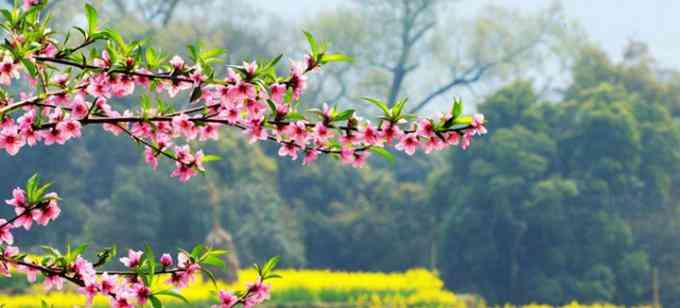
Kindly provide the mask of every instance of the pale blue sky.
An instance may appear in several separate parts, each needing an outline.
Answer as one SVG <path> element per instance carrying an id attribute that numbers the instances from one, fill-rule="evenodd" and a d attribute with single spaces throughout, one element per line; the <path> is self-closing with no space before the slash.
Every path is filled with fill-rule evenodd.
<path id="1" fill-rule="evenodd" d="M 608 52 L 617 57 L 630 38 L 647 42 L 658 59 L 664 64 L 680 68 L 680 1 L 676 0 L 563 0 L 562 3 L 569 18 L 579 21 L 593 40 L 597 42 Z M 255 4 L 267 8 L 295 21 L 301 21 L 306 17 L 313 16 L 314 12 L 326 8 L 332 8 L 342 3 L 344 0 L 287 0 L 283 1 L 263 0 L 250 0 Z M 459 10 L 472 13 L 489 3 L 530 10 L 547 6 L 552 0 L 463 0 L 457 5 Z"/>

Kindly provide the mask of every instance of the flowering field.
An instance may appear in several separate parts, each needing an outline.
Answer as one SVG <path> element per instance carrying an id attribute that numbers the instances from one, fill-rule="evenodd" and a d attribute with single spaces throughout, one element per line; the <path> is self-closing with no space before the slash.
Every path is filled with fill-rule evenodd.
<path id="1" fill-rule="evenodd" d="M 266 306 L 273 307 L 419 307 L 478 308 L 486 307 L 482 300 L 476 300 L 473 296 L 463 295 L 459 296 L 445 289 L 441 280 L 434 274 L 426 270 L 415 269 L 402 273 L 388 273 L 334 272 L 322 270 L 283 270 L 279 272 L 285 279 L 272 280 L 272 299 Z M 55 307 L 81 307 L 85 301 L 83 296 L 73 291 L 44 293 L 39 287 L 35 287 L 26 294 L 18 295 L 0 295 L 0 302 L 7 307 L 39 307 L 41 298 Z M 182 292 L 193 305 L 187 305 L 180 302 L 171 300 L 167 303 L 169 307 L 206 307 L 211 304 L 210 300 L 215 298 L 215 286 L 209 281 L 201 280 Z M 256 274 L 254 270 L 245 270 L 240 273 L 240 281 L 232 286 L 222 283 L 218 283 L 217 289 L 229 289 L 238 287 L 255 278 Z M 620 306 L 604 304 L 583 305 L 572 303 L 562 308 L 616 308 Z M 548 308 L 552 306 L 534 304 L 520 307 L 506 305 L 502 308 Z M 106 298 L 99 296 L 95 300 L 95 305 L 105 306 L 108 302 Z"/>

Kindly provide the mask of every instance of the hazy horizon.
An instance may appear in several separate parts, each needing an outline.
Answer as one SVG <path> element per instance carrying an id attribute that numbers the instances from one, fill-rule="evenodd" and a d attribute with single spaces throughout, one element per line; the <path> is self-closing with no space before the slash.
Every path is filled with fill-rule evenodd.
<path id="1" fill-rule="evenodd" d="M 581 0 L 561 1 L 567 17 L 578 22 L 588 34 L 591 40 L 597 43 L 611 56 L 618 59 L 629 40 L 636 40 L 646 42 L 661 64 L 680 68 L 680 45 L 672 39 L 680 36 L 680 21 L 677 17 L 680 13 L 680 2 L 667 0 L 641 1 L 631 1 L 603 0 L 599 1 Z M 285 0 L 281 1 L 251 0 L 253 4 L 279 14 L 296 22 L 301 22 L 310 17 L 316 12 L 325 9 L 333 9 L 344 1 L 336 0 L 317 1 L 313 0 Z M 458 11 L 464 14 L 473 14 L 486 5 L 491 4 L 527 10 L 543 8 L 551 4 L 553 0 L 490 0 L 468 1 L 463 0 L 456 4 Z"/>

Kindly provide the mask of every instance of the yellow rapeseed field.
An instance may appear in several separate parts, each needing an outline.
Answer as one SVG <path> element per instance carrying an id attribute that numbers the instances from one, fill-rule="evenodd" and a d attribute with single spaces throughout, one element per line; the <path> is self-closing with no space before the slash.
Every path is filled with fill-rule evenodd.
<path id="1" fill-rule="evenodd" d="M 421 269 L 415 269 L 400 273 L 337 272 L 324 270 L 283 270 L 277 271 L 285 278 L 272 280 L 273 292 L 269 306 L 281 305 L 287 307 L 435 307 L 458 308 L 479 308 L 486 307 L 483 301 L 477 300 L 472 296 L 459 296 L 445 289 L 441 280 L 435 273 Z M 8 308 L 21 307 L 39 307 L 41 299 L 56 307 L 83 307 L 84 297 L 73 291 L 43 293 L 38 285 L 25 294 L 19 295 L 0 295 L 0 302 Z M 195 303 L 190 307 L 208 307 L 215 300 L 215 285 L 208 281 L 200 280 L 182 292 L 190 302 Z M 256 273 L 252 270 L 240 271 L 240 281 L 232 285 L 218 283 L 217 289 L 236 289 L 255 279 Z M 583 305 L 572 303 L 560 308 L 619 308 L 619 306 L 604 304 Z M 507 305 L 501 308 L 553 308 L 548 305 L 532 304 L 519 307 Z M 97 297 L 94 304 L 98 306 L 107 306 L 107 298 Z M 183 307 L 179 301 L 171 298 L 166 298 L 171 307 Z"/>

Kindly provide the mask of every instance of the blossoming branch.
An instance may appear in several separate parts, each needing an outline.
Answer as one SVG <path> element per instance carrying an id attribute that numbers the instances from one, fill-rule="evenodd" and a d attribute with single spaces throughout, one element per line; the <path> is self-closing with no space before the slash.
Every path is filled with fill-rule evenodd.
<path id="1" fill-rule="evenodd" d="M 215 65 L 222 50 L 203 50 L 198 46 L 189 46 L 189 61 L 177 55 L 169 59 L 153 48 L 140 41 L 128 42 L 114 30 L 98 30 L 97 14 L 93 7 L 86 5 L 87 29 L 75 28 L 82 38 L 73 44 L 69 33 L 60 41 L 57 33 L 50 29 L 41 11 L 43 4 L 39 1 L 25 1 L 24 10 L 2 10 L 5 21 L 1 24 L 8 40 L 0 47 L 0 84 L 10 86 L 13 80 L 25 77 L 30 81 L 31 93 L 20 93 L 18 98 L 6 89 L 0 91 L 0 148 L 15 156 L 24 146 L 62 144 L 72 139 L 82 137 L 81 128 L 90 125 L 101 125 L 103 129 L 115 135 L 124 134 L 143 145 L 145 162 L 155 169 L 160 156 L 173 160 L 177 166 L 171 175 L 186 181 L 204 169 L 204 163 L 219 158 L 204 153 L 195 141 L 218 140 L 221 128 L 226 126 L 242 130 L 250 143 L 267 140 L 280 144 L 279 155 L 297 159 L 300 155 L 304 164 L 312 163 L 321 153 L 339 157 L 343 164 L 362 167 L 370 153 L 376 153 L 389 158 L 391 154 L 385 149 L 391 146 L 410 155 L 420 148 L 427 153 L 454 145 L 467 149 L 473 136 L 486 133 L 483 115 L 462 116 L 462 102 L 455 100 L 449 112 L 434 118 L 420 118 L 404 113 L 405 99 L 389 104 L 375 99 L 365 98 L 383 113 L 376 123 L 362 118 L 352 110 L 324 105 L 323 109 L 304 109 L 300 103 L 309 75 L 330 62 L 351 60 L 346 56 L 327 52 L 327 48 L 305 32 L 311 49 L 302 61 L 291 61 L 287 75 L 279 76 L 276 69 L 282 55 L 265 63 L 246 62 L 239 66 L 229 65 L 225 77 L 218 77 Z M 132 97 L 139 88 L 145 93 L 132 99 L 140 101 L 137 107 L 129 108 L 116 102 L 116 98 Z M 188 101 L 183 108 L 176 108 L 169 100 L 187 92 Z"/>
<path id="2" fill-rule="evenodd" d="M 173 297 L 186 301 L 179 291 L 193 282 L 197 274 L 205 273 L 212 278 L 212 274 L 206 267 L 225 267 L 224 263 L 220 257 L 227 251 L 207 249 L 199 245 L 194 247 L 191 252 L 182 250 L 177 254 L 176 262 L 170 254 L 164 253 L 157 259 L 148 244 L 143 251 L 128 250 L 127 256 L 118 260 L 128 269 L 124 271 L 103 271 L 97 270 L 110 262 L 116 255 L 116 248 L 107 248 L 97 253 L 98 260 L 91 262 L 83 257 L 87 250 L 86 244 L 75 247 L 67 246 L 65 254 L 52 247 L 44 247 L 46 254 L 42 256 L 21 253 L 20 248 L 14 245 L 13 229 L 22 228 L 29 232 L 34 223 L 45 226 L 59 217 L 61 211 L 58 204 L 59 196 L 55 193 L 46 193 L 51 184 L 40 185 L 37 175 L 27 181 L 25 188 L 15 188 L 12 193 L 12 198 L 4 202 L 15 209 L 16 216 L 10 219 L 0 218 L 0 276 L 11 277 L 13 271 L 24 273 L 29 283 L 35 283 L 39 274 L 43 276 L 43 285 L 46 291 L 53 289 L 62 290 L 65 281 L 74 284 L 85 297 L 85 304 L 90 307 L 96 294 L 109 297 L 112 308 L 133 308 L 135 303 L 142 306 L 150 302 L 154 308 L 162 306 L 161 297 Z M 265 281 L 279 276 L 273 272 L 279 258 L 272 258 L 261 267 L 257 266 L 258 279 L 241 292 L 219 291 L 220 308 L 230 308 L 240 304 L 246 307 L 252 307 L 268 299 L 270 287 Z"/>

